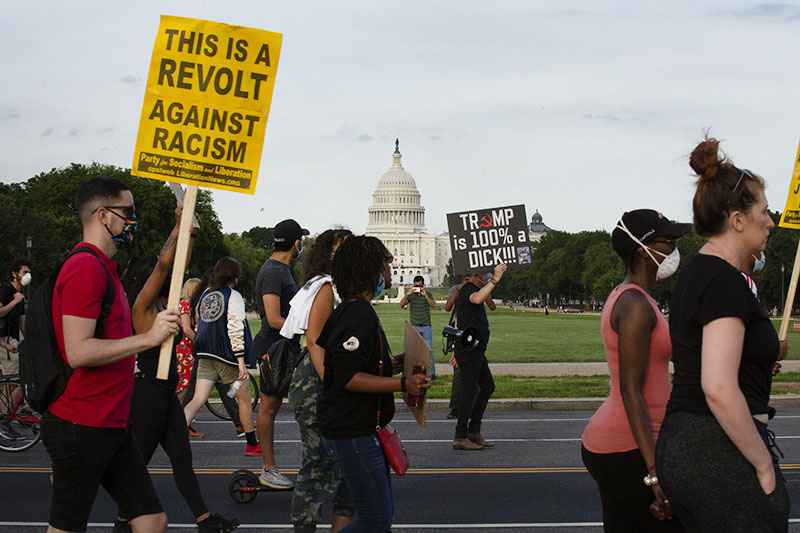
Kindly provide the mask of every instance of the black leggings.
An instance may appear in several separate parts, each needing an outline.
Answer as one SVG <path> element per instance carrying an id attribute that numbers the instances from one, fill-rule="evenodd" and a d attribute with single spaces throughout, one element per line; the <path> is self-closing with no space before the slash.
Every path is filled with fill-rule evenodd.
<path id="1" fill-rule="evenodd" d="M 649 532 L 680 532 L 685 531 L 677 518 L 661 521 L 657 519 L 650 513 L 649 508 L 655 497 L 652 489 L 643 483 L 647 468 L 639 449 L 624 452 L 601 454 L 590 452 L 582 446 L 582 457 L 584 465 L 597 483 L 601 497 L 604 531 L 620 533 Z"/>
<path id="2" fill-rule="evenodd" d="M 676 508 L 677 515 L 688 532 L 723 532 L 727 533 L 788 532 L 789 499 L 784 480 L 776 463 L 776 488 L 770 495 L 765 495 L 752 466 L 733 443 L 712 415 L 702 415 L 683 412 L 674 412 L 666 415 L 662 424 L 656 449 L 656 471 L 663 490 Z M 766 424 L 753 420 L 765 443 L 769 447 Z"/>
<path id="3" fill-rule="evenodd" d="M 239 414 L 238 404 L 235 398 L 230 398 L 227 394 L 229 389 L 229 385 L 219 383 L 215 383 L 216 390 L 218 391 L 218 395 L 226 411 L 230 417 L 232 422 L 237 428 L 242 426 Z M 196 386 L 198 366 L 198 359 L 195 359 L 195 363 L 193 366 L 189 383 L 186 387 L 181 406 L 185 407 L 193 398 Z"/>
<path id="4" fill-rule="evenodd" d="M 192 454 L 183 410 L 174 391 L 139 376 L 135 380 L 131 408 L 130 419 L 134 436 L 143 456 L 145 463 L 149 463 L 159 443 L 168 455 L 171 464 L 175 483 L 194 516 L 198 517 L 208 512 L 192 464 Z"/>

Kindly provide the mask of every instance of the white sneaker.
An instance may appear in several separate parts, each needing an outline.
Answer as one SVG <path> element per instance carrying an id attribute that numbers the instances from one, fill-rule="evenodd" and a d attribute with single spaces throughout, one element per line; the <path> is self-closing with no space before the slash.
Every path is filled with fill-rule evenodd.
<path id="1" fill-rule="evenodd" d="M 275 489 L 290 489 L 294 488 L 294 483 L 283 475 L 280 472 L 277 466 L 273 466 L 270 470 L 262 469 L 259 479 L 260 484 Z"/>

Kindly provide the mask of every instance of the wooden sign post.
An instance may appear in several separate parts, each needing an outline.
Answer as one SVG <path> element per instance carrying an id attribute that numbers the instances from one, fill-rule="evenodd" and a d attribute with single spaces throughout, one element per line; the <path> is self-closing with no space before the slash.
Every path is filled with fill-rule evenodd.
<path id="1" fill-rule="evenodd" d="M 261 158 L 264 139 L 283 35 L 263 30 L 196 19 L 163 15 L 161 19 L 152 54 L 131 172 L 134 176 L 187 184 L 168 301 L 168 308 L 177 308 L 183 283 L 198 190 L 202 186 L 254 195 Z M 167 379 L 174 338 L 162 344 L 157 375 L 159 379 Z M 173 189 L 180 203 L 180 185 Z"/>
<path id="2" fill-rule="evenodd" d="M 180 297 L 183 284 L 183 280 L 187 265 L 187 260 L 192 224 L 194 217 L 198 187 L 190 184 L 186 190 L 185 194 L 176 250 L 167 305 L 171 309 L 178 309 Z M 157 373 L 157 379 L 167 380 L 169 375 L 169 364 L 171 360 L 171 354 L 175 338 L 170 336 L 161 347 Z"/>
<path id="3" fill-rule="evenodd" d="M 778 226 L 794 229 L 800 229 L 800 144 L 795 159 L 795 161 L 786 204 Z M 800 276 L 800 244 L 799 242 L 794 262 L 788 291 L 783 311 L 783 315 L 781 325 L 779 332 L 779 340 L 784 341 L 786 338 L 791 316 L 798 280 L 798 276 Z"/>

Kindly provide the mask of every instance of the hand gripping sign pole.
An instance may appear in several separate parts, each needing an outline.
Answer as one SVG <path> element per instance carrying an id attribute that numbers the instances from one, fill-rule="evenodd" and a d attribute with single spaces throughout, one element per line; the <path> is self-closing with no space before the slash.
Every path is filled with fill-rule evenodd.
<path id="1" fill-rule="evenodd" d="M 178 308 L 183 282 L 184 274 L 186 270 L 189 244 L 198 190 L 197 186 L 189 185 L 187 189 L 183 201 L 183 209 L 179 231 L 168 299 L 167 307 L 171 309 Z M 157 372 L 157 378 L 167 380 L 169 375 L 169 366 L 171 359 L 171 354 L 175 338 L 171 336 L 161 345 L 160 355 Z"/>
<path id="2" fill-rule="evenodd" d="M 800 229 L 800 145 L 799 145 L 793 169 L 793 172 L 786 204 L 780 220 L 779 226 L 794 229 Z M 799 242 L 793 266 L 788 292 L 783 311 L 783 315 L 779 333 L 779 340 L 784 341 L 786 338 L 791 316 L 798 280 L 800 273 L 800 242 Z"/>
<path id="3" fill-rule="evenodd" d="M 254 195 L 282 40 L 282 34 L 203 20 L 163 15 L 161 19 L 153 50 L 131 172 L 134 176 L 187 184 L 168 301 L 168 308 L 177 308 L 185 270 L 191 229 L 199 186 L 209 187 Z M 158 379 L 167 379 L 174 338 L 162 344 L 157 375 Z M 180 203 L 179 184 L 174 190 Z"/>

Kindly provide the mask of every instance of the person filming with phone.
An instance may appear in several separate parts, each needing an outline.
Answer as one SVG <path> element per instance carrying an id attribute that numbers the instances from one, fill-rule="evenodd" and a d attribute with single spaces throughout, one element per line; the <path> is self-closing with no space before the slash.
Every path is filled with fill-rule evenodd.
<path id="1" fill-rule="evenodd" d="M 436 379 L 435 362 L 432 347 L 432 334 L 430 309 L 435 308 L 436 304 L 434 300 L 427 292 L 424 287 L 424 279 L 420 274 L 413 279 L 413 285 L 403 297 L 400 303 L 401 307 L 409 306 L 410 314 L 409 320 L 412 326 L 420 335 L 424 340 L 431 351 L 431 355 L 430 370 L 428 374 L 431 379 Z"/>

